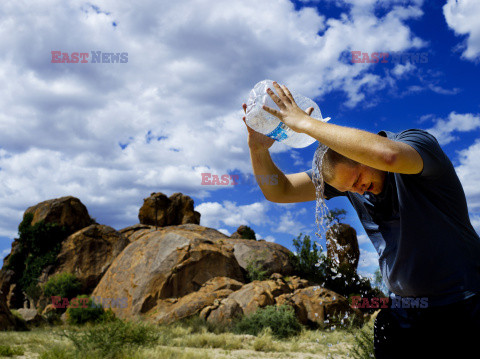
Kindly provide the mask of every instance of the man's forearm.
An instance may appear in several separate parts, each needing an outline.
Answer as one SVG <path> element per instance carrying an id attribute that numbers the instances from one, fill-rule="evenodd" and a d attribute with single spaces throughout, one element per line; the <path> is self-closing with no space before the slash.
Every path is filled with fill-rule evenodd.
<path id="1" fill-rule="evenodd" d="M 394 158 L 395 151 L 394 150 L 395 143 L 387 138 L 365 131 L 323 122 L 310 118 L 303 132 L 348 158 L 374 168 L 386 171 L 390 171 Z"/>
<path id="2" fill-rule="evenodd" d="M 275 165 L 269 153 L 268 149 L 254 150 L 250 149 L 250 153 L 253 171 L 258 184 L 264 195 L 267 200 L 273 201 L 281 196 L 285 187 L 286 178 L 284 173 Z M 265 178 L 273 179 L 271 178 L 279 179 L 274 181 L 270 180 L 264 181 Z"/>

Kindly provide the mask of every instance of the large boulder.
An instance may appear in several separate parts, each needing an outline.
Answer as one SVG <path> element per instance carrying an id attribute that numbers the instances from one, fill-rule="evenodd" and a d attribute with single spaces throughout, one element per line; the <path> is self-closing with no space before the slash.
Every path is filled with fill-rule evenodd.
<path id="1" fill-rule="evenodd" d="M 31 223 L 33 225 L 42 220 L 48 223 L 56 223 L 62 226 L 65 226 L 69 234 L 88 226 L 93 222 L 88 213 L 87 209 L 79 199 L 71 196 L 68 196 L 59 198 L 48 200 L 28 208 L 25 212 L 24 216 L 29 213 L 33 214 L 33 219 Z"/>
<path id="2" fill-rule="evenodd" d="M 244 315 L 249 315 L 254 313 L 259 308 L 275 304 L 275 298 L 280 295 L 287 293 L 291 291 L 288 285 L 283 280 L 267 280 L 265 281 L 254 281 L 245 285 L 241 288 L 228 296 L 228 301 L 223 302 L 224 309 L 220 307 L 212 311 L 207 319 L 210 321 L 217 320 L 216 316 L 221 318 L 223 314 L 215 313 L 217 311 L 223 312 L 222 311 L 232 312 L 236 309 L 232 310 L 231 306 L 236 307 L 237 303 Z"/>
<path id="3" fill-rule="evenodd" d="M 70 234 L 82 229 L 88 226 L 94 222 L 90 217 L 86 208 L 79 199 L 71 196 L 68 196 L 44 201 L 28 208 L 24 213 L 24 217 L 29 214 L 33 216 L 30 225 L 34 225 L 41 221 L 48 223 L 54 223 L 59 225 L 65 227 L 67 232 L 65 238 Z M 21 276 L 21 271 L 26 269 L 18 269 L 18 263 L 23 263 L 24 259 L 31 253 L 24 253 L 20 255 L 21 261 L 18 260 L 21 248 L 19 240 L 15 239 L 12 243 L 12 248 L 10 254 L 5 257 L 3 262 L 3 266 L 0 272 L 0 289 L 6 297 L 7 304 L 9 308 L 21 308 L 25 300 L 25 296 L 17 282 Z M 17 256 L 15 268 L 6 269 L 11 258 Z M 48 268 L 44 268 L 45 273 L 55 269 L 53 265 Z"/>
<path id="4" fill-rule="evenodd" d="M 281 295 L 276 298 L 276 304 L 281 305 L 283 304 L 292 306 L 295 310 L 296 316 L 302 324 L 311 326 L 324 328 L 336 323 L 347 324 L 351 322 L 362 323 L 364 317 L 360 310 L 351 307 L 347 299 L 339 294 L 319 286 L 311 286 L 304 288 L 300 288 L 291 293 Z"/>
<path id="5" fill-rule="evenodd" d="M 52 275 L 64 272 L 69 272 L 75 274 L 82 284 L 82 293 L 91 293 L 114 260 L 129 243 L 127 238 L 113 228 L 105 225 L 93 224 L 69 236 L 62 244 L 61 250 L 57 257 L 57 263 L 56 267 L 44 272 L 39 281 L 44 283 Z"/>
<path id="6" fill-rule="evenodd" d="M 38 313 L 37 309 L 29 308 L 21 308 L 17 310 L 19 314 L 23 319 L 27 325 L 28 326 L 39 326 L 47 323 L 45 318 L 40 314 Z"/>
<path id="7" fill-rule="evenodd" d="M 128 245 L 113 262 L 91 295 L 105 298 L 119 298 L 126 297 L 128 304 L 126 308 L 111 308 L 120 318 L 134 317 L 148 312 L 153 313 L 161 313 L 167 300 L 173 301 L 201 289 L 203 285 L 213 278 L 218 277 L 226 277 L 242 283 L 245 281 L 243 272 L 233 253 L 233 248 L 224 240 L 228 237 L 218 231 L 197 225 L 190 225 L 172 226 L 160 228 L 156 231 L 146 231 L 133 242 Z M 158 314 L 158 319 L 163 316 Z"/>
<path id="8" fill-rule="evenodd" d="M 168 197 L 162 193 L 152 193 L 148 198 L 144 199 L 144 203 L 140 209 L 138 217 L 139 217 L 140 224 L 151 225 L 161 227 L 174 225 L 187 224 L 187 223 L 200 224 L 200 213 L 194 210 L 194 202 L 191 198 L 180 193 L 175 193 Z"/>
<path id="9" fill-rule="evenodd" d="M 274 273 L 279 273 L 285 275 L 293 274 L 294 268 L 291 258 L 291 253 L 288 249 L 281 245 L 273 242 L 269 242 L 262 240 L 256 241 L 245 239 L 234 239 L 226 237 L 226 242 L 232 246 L 234 255 L 240 266 L 246 271 L 249 264 L 258 265 L 262 267 L 266 272 L 265 275 L 269 276 Z"/>
<path id="10" fill-rule="evenodd" d="M 190 293 L 180 298 L 171 298 L 157 301 L 157 306 L 145 315 L 156 323 L 170 323 L 196 314 L 206 307 L 217 303 L 221 299 L 226 297 L 243 286 L 243 283 L 227 277 L 215 277 L 205 282 L 198 291 Z"/>
<path id="11" fill-rule="evenodd" d="M 119 232 L 128 238 L 129 242 L 133 242 L 135 241 L 142 236 L 147 232 L 152 232 L 156 230 L 154 226 L 142 224 L 136 224 L 119 230 Z"/>
<path id="12" fill-rule="evenodd" d="M 359 260 L 360 252 L 356 232 L 354 228 L 347 224 L 335 224 L 326 232 L 327 253 L 327 257 L 339 265 L 344 266 L 346 265 L 355 270 L 357 269 Z"/>

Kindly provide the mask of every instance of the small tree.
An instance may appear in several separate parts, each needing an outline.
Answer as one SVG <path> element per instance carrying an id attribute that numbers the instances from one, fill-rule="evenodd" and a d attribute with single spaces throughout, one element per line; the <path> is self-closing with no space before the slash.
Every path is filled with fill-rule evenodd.
<path id="1" fill-rule="evenodd" d="M 79 279 L 73 274 L 66 272 L 62 272 L 51 277 L 45 284 L 43 289 L 44 295 L 48 298 L 52 296 L 58 296 L 62 298 L 66 298 L 70 299 L 74 297 L 80 293 L 82 285 Z"/>
<path id="2" fill-rule="evenodd" d="M 293 245 L 294 245 L 296 254 L 290 257 L 298 275 L 304 278 L 318 283 L 319 282 L 324 280 L 321 265 L 323 261 L 322 254 L 320 249 L 315 242 L 312 243 L 310 236 L 306 235 L 302 238 L 302 233 L 300 233 L 298 237 L 293 239 Z"/>
<path id="3" fill-rule="evenodd" d="M 241 236 L 242 239 L 251 239 L 256 240 L 256 236 L 254 230 L 249 227 L 250 226 L 242 226 L 238 229 L 242 232 L 239 232 Z"/>

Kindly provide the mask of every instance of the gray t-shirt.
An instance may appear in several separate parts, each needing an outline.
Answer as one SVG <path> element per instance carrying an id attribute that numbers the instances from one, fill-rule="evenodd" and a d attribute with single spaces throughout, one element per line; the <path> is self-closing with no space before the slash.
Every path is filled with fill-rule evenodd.
<path id="1" fill-rule="evenodd" d="M 428 297 L 428 304 L 432 306 L 449 304 L 467 298 L 480 291 L 480 239 L 470 222 L 465 194 L 452 164 L 433 135 L 423 130 L 411 129 L 396 133 L 380 130 L 379 135 L 411 145 L 421 156 L 425 167 L 420 174 L 404 174 L 387 172 L 383 192 L 377 195 L 367 192 L 362 195 L 351 192 L 341 192 L 326 183 L 324 193 L 326 200 L 338 196 L 347 196 L 357 213 L 366 232 L 379 255 L 379 264 L 384 281 L 391 292 L 401 297 Z M 306 173 L 312 178 L 312 169 Z"/>

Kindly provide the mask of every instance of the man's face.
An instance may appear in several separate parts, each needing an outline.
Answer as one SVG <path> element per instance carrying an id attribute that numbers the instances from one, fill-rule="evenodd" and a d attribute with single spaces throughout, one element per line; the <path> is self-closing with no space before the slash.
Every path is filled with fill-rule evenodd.
<path id="1" fill-rule="evenodd" d="M 367 191 L 375 194 L 380 194 L 383 188 L 386 172 L 358 163 L 355 167 L 344 163 L 338 163 L 335 168 L 335 175 L 333 180 L 328 183 L 341 192 L 349 191 L 358 193 L 363 195 Z"/>

